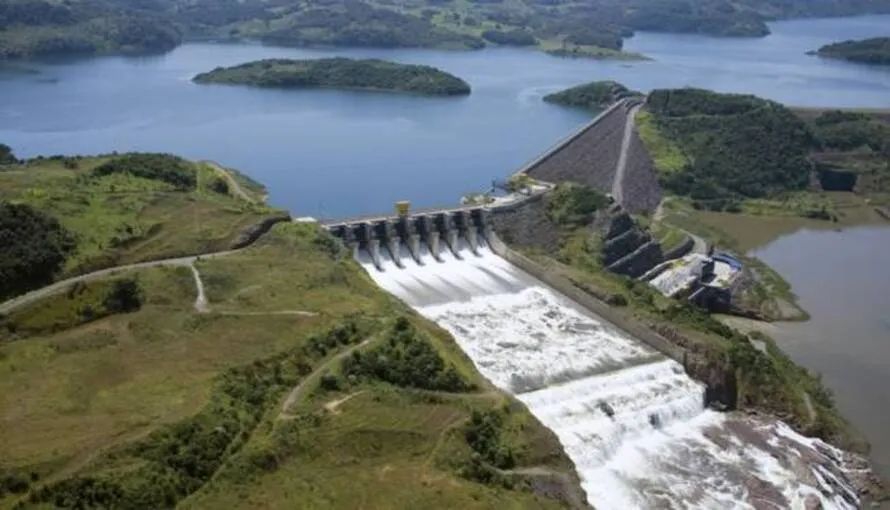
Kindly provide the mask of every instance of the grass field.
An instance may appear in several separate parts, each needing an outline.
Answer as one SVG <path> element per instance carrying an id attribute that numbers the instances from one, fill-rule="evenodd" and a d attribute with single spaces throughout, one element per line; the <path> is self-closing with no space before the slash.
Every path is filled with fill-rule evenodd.
<path id="1" fill-rule="evenodd" d="M 415 314 L 378 289 L 337 243 L 310 224 L 279 224 L 257 244 L 231 257 L 198 261 L 211 311 L 199 314 L 194 308 L 195 288 L 190 268 L 153 268 L 115 277 L 136 277 L 145 296 L 141 310 L 77 324 L 71 311 L 103 294 L 108 282 L 90 282 L 76 293 L 61 294 L 17 311 L 0 325 L 17 324 L 16 332 L 0 335 L 0 457 L 0 471 L 32 480 L 31 494 L 44 485 L 43 499 L 76 495 L 84 479 L 102 480 L 149 497 L 161 487 L 180 487 L 167 494 L 186 508 L 415 508 L 420 504 L 433 508 L 559 508 L 560 502 L 533 494 L 526 476 L 485 467 L 486 478 L 466 469 L 475 457 L 463 434 L 473 410 L 501 413 L 504 417 L 499 441 L 514 452 L 517 469 L 530 465 L 570 480 L 564 491 L 578 493 L 572 467 L 553 436 L 520 406 L 489 387 L 448 334 Z M 341 374 L 336 356 L 347 343 L 319 349 L 319 342 L 347 323 L 361 324 L 348 342 L 371 341 L 360 350 L 373 350 L 396 315 L 408 316 L 419 337 L 476 389 L 461 393 L 432 392 L 340 376 L 337 389 L 322 389 L 313 370 Z M 195 444 L 182 452 L 209 452 L 188 472 L 166 451 Z M 294 384 L 305 379 L 308 386 L 282 418 L 282 403 Z M 0 508 L 8 508 L 30 496 L 0 493 Z M 229 443 L 212 442 L 213 430 L 225 431 Z M 296 309 L 318 315 L 281 314 Z M 331 402 L 352 396 L 333 408 Z M 252 388 L 265 388 L 251 398 Z"/>
<path id="2" fill-rule="evenodd" d="M 681 172 L 688 163 L 688 158 L 676 144 L 661 134 L 651 113 L 640 110 L 635 117 L 635 120 L 639 134 L 652 158 L 658 173 L 668 174 Z"/>
<path id="3" fill-rule="evenodd" d="M 76 235 L 77 243 L 76 252 L 68 258 L 62 276 L 83 273 L 102 268 L 136 262 L 227 249 L 242 231 L 275 212 L 260 202 L 251 203 L 230 193 L 221 193 L 210 188 L 213 181 L 220 178 L 218 172 L 203 163 L 192 166 L 197 175 L 197 188 L 191 191 L 177 191 L 164 182 L 121 173 L 99 177 L 89 175 L 91 170 L 113 158 L 109 157 L 45 159 L 32 160 L 25 164 L 5 167 L 0 171 L 0 200 L 25 203 L 53 216 Z M 248 181 L 236 174 L 235 179 L 240 179 L 247 185 Z M 261 193 L 254 185 L 249 191 Z"/>

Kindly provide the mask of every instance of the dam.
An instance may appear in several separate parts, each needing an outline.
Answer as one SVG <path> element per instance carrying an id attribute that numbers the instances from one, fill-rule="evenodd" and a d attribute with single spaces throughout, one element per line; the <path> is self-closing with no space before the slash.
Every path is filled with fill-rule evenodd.
<path id="1" fill-rule="evenodd" d="M 509 252 L 491 228 L 490 208 L 473 207 L 327 226 L 346 243 L 367 273 L 383 288 L 450 332 L 484 377 L 525 404 L 536 417 L 555 433 L 579 474 L 588 502 L 598 509 L 698 508 L 702 509 L 813 508 L 854 509 L 860 504 L 843 471 L 843 452 L 820 441 L 797 434 L 780 421 L 718 412 L 706 408 L 705 386 L 689 377 L 679 362 L 634 339 L 542 281 L 508 262 L 503 256 Z"/>

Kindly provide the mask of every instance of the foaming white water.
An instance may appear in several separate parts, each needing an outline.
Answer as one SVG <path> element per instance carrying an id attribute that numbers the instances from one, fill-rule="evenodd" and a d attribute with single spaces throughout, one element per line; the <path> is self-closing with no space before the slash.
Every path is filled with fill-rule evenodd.
<path id="1" fill-rule="evenodd" d="M 359 259 L 378 284 L 450 331 L 486 379 L 517 396 L 544 425 L 553 430 L 575 465 L 588 498 L 597 509 L 699 508 L 704 509 L 802 508 L 817 501 L 825 508 L 855 508 L 856 499 L 837 467 L 837 451 L 818 441 L 794 434 L 784 423 L 729 416 L 704 409 L 704 387 L 686 375 L 681 366 L 628 337 L 503 260 L 481 242 L 475 255 L 460 239 L 453 251 L 442 241 L 437 260 L 422 246 L 419 264 L 409 256 L 406 247 L 400 248 L 404 269 L 398 268 L 386 250 L 381 250 L 382 271 L 377 270 L 364 254 Z"/>

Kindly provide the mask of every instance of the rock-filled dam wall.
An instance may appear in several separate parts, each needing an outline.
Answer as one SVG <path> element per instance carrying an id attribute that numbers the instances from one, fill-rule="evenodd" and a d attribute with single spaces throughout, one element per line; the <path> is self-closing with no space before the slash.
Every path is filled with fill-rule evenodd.
<path id="1" fill-rule="evenodd" d="M 611 193 L 618 169 L 628 116 L 634 114 L 638 102 L 631 100 L 622 100 L 612 105 L 584 127 L 546 152 L 520 170 L 533 178 L 552 183 L 570 181 L 586 185 L 605 193 Z M 630 131 L 622 185 L 622 205 L 628 212 L 635 213 L 655 210 L 662 197 L 661 190 L 652 159 L 645 147 L 637 129 L 633 127 Z"/>
<path id="2" fill-rule="evenodd" d="M 625 102 L 618 102 L 603 112 L 593 121 L 580 131 L 561 144 L 553 148 L 541 158 L 527 166 L 524 170 L 527 175 L 543 181 L 555 183 L 565 181 L 571 181 L 590 186 L 604 193 L 610 193 L 614 182 L 616 167 L 619 160 L 627 111 Z"/>

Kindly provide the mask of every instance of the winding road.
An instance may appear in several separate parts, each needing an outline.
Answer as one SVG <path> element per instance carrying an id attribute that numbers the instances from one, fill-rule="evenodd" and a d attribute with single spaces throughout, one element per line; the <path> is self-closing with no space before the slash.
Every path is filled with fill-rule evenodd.
<path id="1" fill-rule="evenodd" d="M 241 251 L 245 248 L 235 249 L 191 256 L 143 262 L 108 268 L 58 281 L 45 287 L 27 293 L 4 302 L 0 304 L 0 314 L 7 314 L 19 308 L 35 301 L 61 292 L 71 285 L 80 282 L 84 282 L 109 276 L 125 271 L 157 267 L 190 267 L 199 259 L 217 258 L 233 254 Z M 200 279 L 196 277 L 196 281 Z"/>

